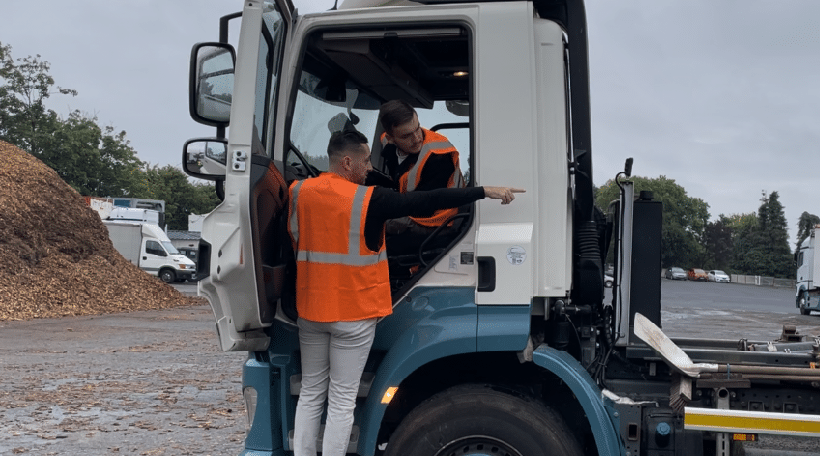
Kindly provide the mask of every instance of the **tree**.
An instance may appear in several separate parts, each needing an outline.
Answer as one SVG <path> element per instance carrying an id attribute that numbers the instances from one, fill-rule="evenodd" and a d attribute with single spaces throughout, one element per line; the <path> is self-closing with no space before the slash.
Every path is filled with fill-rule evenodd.
<path id="1" fill-rule="evenodd" d="M 214 185 L 210 184 L 192 184 L 184 172 L 170 165 L 161 168 L 157 166 L 149 167 L 145 170 L 149 189 L 144 198 L 165 200 L 165 207 L 166 221 L 168 229 L 179 230 L 188 230 L 188 214 L 200 214 L 207 213 L 213 210 L 219 202 L 216 196 Z"/>
<path id="2" fill-rule="evenodd" d="M 794 271 L 791 250 L 789 246 L 787 223 L 783 207 L 779 200 L 779 195 L 776 190 L 769 194 L 767 201 L 761 205 L 761 211 L 766 217 L 765 223 L 761 222 L 761 248 L 767 257 L 768 275 L 776 277 L 793 277 Z M 765 211 L 762 206 L 766 206 Z"/>
<path id="3" fill-rule="evenodd" d="M 788 243 L 788 234 L 784 211 L 777 192 L 773 191 L 770 195 L 763 194 L 761 205 L 756 216 L 748 214 L 755 218 L 753 224 L 747 218 L 744 225 L 737 231 L 738 235 L 733 263 L 734 268 L 743 274 L 779 277 L 792 277 L 794 272 L 792 262 L 791 252 Z"/>
<path id="4" fill-rule="evenodd" d="M 53 94 L 76 95 L 78 91 L 54 86 L 55 82 L 48 72 L 51 64 L 40 60 L 40 56 L 14 60 L 11 54 L 12 49 L 10 45 L 3 46 L 0 42 L 0 107 L 0 139 L 15 145 L 39 158 L 42 154 L 53 142 L 51 135 L 59 122 L 57 114 L 52 110 L 45 108 L 45 100 Z"/>
<path id="5" fill-rule="evenodd" d="M 709 217 L 709 205 L 701 199 L 689 197 L 684 189 L 673 180 L 663 176 L 652 178 L 634 176 L 629 179 L 635 183 L 635 192 L 652 191 L 655 199 L 663 203 L 661 253 L 661 262 L 663 267 L 679 266 L 686 267 L 703 265 L 707 257 L 703 242 L 704 233 Z M 600 208 L 606 209 L 610 202 L 618 198 L 620 189 L 614 180 L 610 180 L 597 190 L 596 203 Z"/>
<path id="6" fill-rule="evenodd" d="M 747 213 L 745 214 L 735 214 L 726 218 L 726 222 L 732 233 L 732 241 L 733 249 L 730 262 L 732 270 L 742 273 L 749 273 L 750 269 L 747 262 L 753 264 L 754 262 L 749 260 L 751 257 L 751 252 L 755 246 L 754 234 L 758 226 L 758 219 L 755 213 Z"/>
<path id="7" fill-rule="evenodd" d="M 810 235 L 812 230 L 816 225 L 820 224 L 820 218 L 816 215 L 804 211 L 801 215 L 798 221 L 798 229 L 796 247 L 799 248 L 804 240 Z"/>
<path id="8" fill-rule="evenodd" d="M 83 195 L 107 197 L 133 197 L 145 191 L 145 177 L 140 170 L 144 164 L 137 158 L 136 151 L 130 146 L 124 131 L 118 133 L 110 126 L 103 128 L 98 125 L 96 117 L 90 117 L 77 111 L 72 112 L 66 119 L 61 119 L 54 111 L 45 108 L 45 100 L 53 94 L 78 95 L 75 90 L 54 87 L 55 81 L 48 73 L 50 66 L 48 62 L 41 61 L 39 56 L 14 60 L 11 55 L 11 47 L 0 44 L 0 113 L 0 138 L 27 151 L 55 170 L 62 179 Z"/>
<path id="9" fill-rule="evenodd" d="M 728 270 L 732 261 L 733 243 L 733 230 L 727 217 L 721 214 L 716 222 L 708 222 L 704 234 L 704 246 L 706 250 L 707 261 L 704 265 L 706 269 L 713 269 Z"/>

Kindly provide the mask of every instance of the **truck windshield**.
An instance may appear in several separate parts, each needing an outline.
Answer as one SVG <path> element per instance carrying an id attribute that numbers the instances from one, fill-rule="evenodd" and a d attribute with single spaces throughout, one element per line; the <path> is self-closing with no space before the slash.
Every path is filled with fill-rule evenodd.
<path id="1" fill-rule="evenodd" d="M 338 98 L 346 101 L 333 102 L 323 99 L 322 86 L 327 90 L 327 84 L 317 77 L 307 72 L 303 72 L 297 96 L 295 115 L 291 135 L 291 141 L 311 165 L 322 171 L 326 171 L 328 167 L 327 146 L 332 132 L 344 128 L 354 128 L 371 138 L 376 128 L 380 102 L 370 99 L 367 103 L 372 109 L 356 109 L 351 107 L 361 98 L 371 98 L 354 87 L 342 89 Z M 351 106 L 350 110 L 346 107 L 347 103 Z"/>
<path id="2" fill-rule="evenodd" d="M 172 255 L 176 255 L 181 253 L 175 248 L 171 242 L 167 241 L 163 241 L 162 244 L 168 254 Z"/>

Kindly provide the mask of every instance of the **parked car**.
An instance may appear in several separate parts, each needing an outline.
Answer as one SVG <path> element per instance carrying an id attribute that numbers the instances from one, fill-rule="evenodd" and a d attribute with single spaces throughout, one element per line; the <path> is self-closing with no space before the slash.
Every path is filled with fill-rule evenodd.
<path id="1" fill-rule="evenodd" d="M 609 275 L 605 275 L 604 279 L 605 285 L 605 287 L 609 288 L 613 287 L 614 282 L 614 278 L 613 277 Z"/>
<path id="2" fill-rule="evenodd" d="M 690 268 L 687 273 L 688 277 L 688 280 L 693 281 L 707 281 L 708 279 L 707 273 L 703 269 L 697 268 Z"/>
<path id="3" fill-rule="evenodd" d="M 683 268 L 677 267 L 672 267 L 667 269 L 665 276 L 666 279 L 673 280 L 687 280 L 687 272 Z"/>
<path id="4" fill-rule="evenodd" d="M 730 283 L 730 277 L 724 272 L 720 270 L 710 270 L 707 275 L 707 279 L 709 282 L 713 282 Z"/>

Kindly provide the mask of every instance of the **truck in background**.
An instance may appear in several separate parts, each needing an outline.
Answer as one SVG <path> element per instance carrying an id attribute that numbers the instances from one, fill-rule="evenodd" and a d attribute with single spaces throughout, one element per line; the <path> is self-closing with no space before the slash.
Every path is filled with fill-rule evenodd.
<path id="1" fill-rule="evenodd" d="M 109 216 L 111 211 L 115 207 L 111 198 L 104 198 L 88 196 L 83 196 L 84 200 L 87 206 L 88 206 L 93 210 L 98 213 L 101 219 L 105 219 Z"/>
<path id="2" fill-rule="evenodd" d="M 325 153 L 333 119 L 345 115 L 351 125 L 371 139 L 373 168 L 384 170 L 378 115 L 380 103 L 400 97 L 416 107 L 422 125 L 452 138 L 463 132 L 464 144 L 458 146 L 467 186 L 512 184 L 528 190 L 507 207 L 482 200 L 459 209 L 449 230 L 437 230 L 410 252 L 388 252 L 394 313 L 380 320 L 362 379 L 347 453 L 363 456 L 544 456 L 730 456 L 760 432 L 820 436 L 819 352 L 816 342 L 790 333 L 782 342 L 739 340 L 667 338 L 661 330 L 660 279 L 662 205 L 648 192 L 635 193 L 629 179 L 632 163 L 613 172 L 622 194 L 605 212 L 594 206 L 586 17 L 583 0 L 395 0 L 348 0 L 332 11 L 298 16 L 289 0 L 244 0 L 242 12 L 221 18 L 219 41 L 195 45 L 191 55 L 190 114 L 195 121 L 216 127 L 215 138 L 192 139 L 183 146 L 183 167 L 191 176 L 215 180 L 222 203 L 203 220 L 199 267 L 206 276 L 197 287 L 213 308 L 219 345 L 225 351 L 247 351 L 242 387 L 249 423 L 243 455 L 291 456 L 294 416 L 302 381 L 293 287 L 295 262 L 287 229 L 288 185 L 327 170 Z M 615 247 L 612 299 L 605 299 L 604 257 L 611 242 Z M 210 109 L 215 89 L 231 111 Z M 232 24 L 241 24 L 237 46 L 227 43 Z M 191 158 L 202 150 L 210 150 L 211 163 Z"/>
<path id="3" fill-rule="evenodd" d="M 812 311 L 816 311 L 820 312 L 820 276 L 815 281 L 815 275 L 820 275 L 820 255 L 817 255 L 816 250 L 818 240 L 816 234 L 820 229 L 820 225 L 816 225 L 811 231 L 809 236 L 800 244 L 795 254 L 795 260 L 797 268 L 795 304 L 802 315 L 809 315 Z"/>
<path id="4" fill-rule="evenodd" d="M 155 224 L 136 221 L 122 220 L 104 220 L 103 224 L 108 230 L 109 236 L 116 250 L 129 261 L 148 273 L 159 277 L 163 282 L 170 283 L 193 279 L 196 274 L 196 264 L 185 255 L 177 251 L 163 230 Z"/>
<path id="5" fill-rule="evenodd" d="M 164 228 L 160 222 L 165 220 L 162 214 L 156 210 L 135 208 L 118 207 L 114 206 L 110 211 L 107 219 L 112 220 L 133 221 L 141 223 L 147 223 L 155 225 L 159 227 Z"/>

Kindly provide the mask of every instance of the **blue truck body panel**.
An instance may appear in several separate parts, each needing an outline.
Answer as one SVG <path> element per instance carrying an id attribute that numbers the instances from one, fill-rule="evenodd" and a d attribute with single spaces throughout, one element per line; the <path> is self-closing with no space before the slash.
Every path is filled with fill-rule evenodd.
<path id="1" fill-rule="evenodd" d="M 624 451 L 619 433 L 619 419 L 611 401 L 602 397 L 600 389 L 588 373 L 577 360 L 566 352 L 553 349 L 545 345 L 541 345 L 533 351 L 533 360 L 536 364 L 557 375 L 573 391 L 588 418 L 598 451 L 599 456 L 611 456 L 622 455 Z"/>

